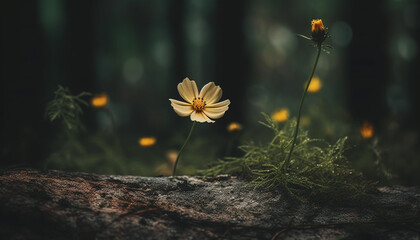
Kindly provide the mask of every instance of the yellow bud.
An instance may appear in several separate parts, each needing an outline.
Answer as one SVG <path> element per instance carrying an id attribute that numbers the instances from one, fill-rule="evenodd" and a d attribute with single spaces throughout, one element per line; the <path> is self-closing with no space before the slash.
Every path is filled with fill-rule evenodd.
<path id="1" fill-rule="evenodd" d="M 313 19 L 311 23 L 312 27 L 311 32 L 313 33 L 317 33 L 324 32 L 325 30 L 325 28 L 321 19 L 315 19 L 317 20 Z"/>
<path id="2" fill-rule="evenodd" d="M 321 19 L 313 19 L 311 23 L 311 32 L 312 40 L 316 43 L 320 45 L 326 39 L 328 35 Z"/>

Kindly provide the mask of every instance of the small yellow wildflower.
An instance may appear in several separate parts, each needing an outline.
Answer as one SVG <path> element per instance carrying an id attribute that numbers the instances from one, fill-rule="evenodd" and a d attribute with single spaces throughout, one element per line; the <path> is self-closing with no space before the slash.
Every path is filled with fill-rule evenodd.
<path id="1" fill-rule="evenodd" d="M 168 152 L 167 150 L 166 156 L 167 160 L 173 165 L 175 162 L 178 156 L 178 152 L 174 150 L 169 150 Z"/>
<path id="2" fill-rule="evenodd" d="M 143 137 L 138 140 L 139 145 L 143 147 L 150 147 L 156 144 L 156 140 L 157 141 L 155 137 Z"/>
<path id="3" fill-rule="evenodd" d="M 288 109 L 287 108 L 283 108 L 274 112 L 271 116 L 272 119 L 280 123 L 287 121 L 289 117 L 290 113 Z"/>
<path id="4" fill-rule="evenodd" d="M 106 107 L 105 106 L 107 105 L 108 101 L 108 96 L 104 93 L 100 94 L 98 94 L 93 97 L 91 101 L 91 105 L 96 108 Z"/>
<path id="5" fill-rule="evenodd" d="M 372 138 L 374 133 L 373 125 L 366 121 L 365 121 L 363 125 L 360 129 L 360 133 L 362 137 L 362 138 L 367 139 Z"/>
<path id="6" fill-rule="evenodd" d="M 314 93 L 319 91 L 322 87 L 322 82 L 319 77 L 315 77 L 317 76 L 313 77 L 310 84 L 308 88 L 308 92 L 310 93 Z M 303 87 L 306 87 L 306 83 L 305 86 Z"/>
<path id="7" fill-rule="evenodd" d="M 240 123 L 236 122 L 231 122 L 227 127 L 227 131 L 230 132 L 234 132 L 241 131 L 242 129 L 242 125 Z"/>

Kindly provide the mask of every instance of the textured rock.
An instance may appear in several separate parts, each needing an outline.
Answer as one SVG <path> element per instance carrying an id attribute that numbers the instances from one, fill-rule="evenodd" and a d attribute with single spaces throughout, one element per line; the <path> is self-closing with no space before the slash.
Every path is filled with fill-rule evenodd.
<path id="1" fill-rule="evenodd" d="M 368 239 L 417 239 L 420 235 L 420 189 L 397 186 L 379 188 L 374 202 L 368 204 L 333 206 L 311 203 L 302 203 L 282 195 L 280 191 L 255 190 L 249 187 L 244 187 L 245 182 L 231 176 L 221 176 L 213 178 L 185 177 L 155 177 L 109 176 L 74 172 L 22 170 L 0 172 L 0 239 L 203 239 Z"/>

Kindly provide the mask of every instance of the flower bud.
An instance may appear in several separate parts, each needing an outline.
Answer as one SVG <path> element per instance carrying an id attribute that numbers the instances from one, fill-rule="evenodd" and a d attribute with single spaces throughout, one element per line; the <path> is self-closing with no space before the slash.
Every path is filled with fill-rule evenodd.
<path id="1" fill-rule="evenodd" d="M 326 39 L 328 35 L 326 30 L 321 19 L 313 19 L 311 23 L 312 28 L 311 29 L 311 33 L 312 39 L 315 43 L 320 44 Z"/>

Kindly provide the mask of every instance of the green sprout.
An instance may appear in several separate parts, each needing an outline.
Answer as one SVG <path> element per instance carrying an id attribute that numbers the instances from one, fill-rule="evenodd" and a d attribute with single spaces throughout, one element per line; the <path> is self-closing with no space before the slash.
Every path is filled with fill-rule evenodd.
<path id="1" fill-rule="evenodd" d="M 85 92 L 83 92 L 77 95 L 72 95 L 69 89 L 63 87 L 59 85 L 57 90 L 54 93 L 55 96 L 53 100 L 47 104 L 45 115 L 52 122 L 56 120 L 61 120 L 65 128 L 69 132 L 77 132 L 84 128 L 83 124 L 81 120 L 81 116 L 83 112 L 81 105 L 89 106 L 85 100 L 81 99 L 86 96 L 90 96 L 92 94 Z"/>

